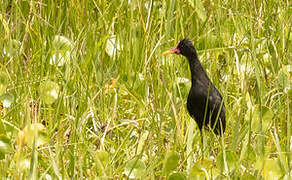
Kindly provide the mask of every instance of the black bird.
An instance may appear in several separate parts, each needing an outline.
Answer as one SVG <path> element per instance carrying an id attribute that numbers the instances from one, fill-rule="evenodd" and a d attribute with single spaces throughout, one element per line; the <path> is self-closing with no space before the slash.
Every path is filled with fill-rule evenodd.
<path id="1" fill-rule="evenodd" d="M 178 42 L 175 48 L 164 52 L 164 55 L 173 53 L 178 54 L 185 56 L 188 60 L 190 68 L 191 74 L 191 83 L 192 85 L 188 95 L 187 104 L 187 108 L 189 113 L 192 118 L 194 118 L 201 132 L 203 125 L 209 127 L 213 130 L 216 135 L 220 135 L 224 133 L 226 125 L 225 114 L 225 107 L 221 95 L 216 88 L 212 83 L 206 73 L 201 64 L 199 60 L 195 49 L 191 41 L 187 39 L 183 39 Z"/>

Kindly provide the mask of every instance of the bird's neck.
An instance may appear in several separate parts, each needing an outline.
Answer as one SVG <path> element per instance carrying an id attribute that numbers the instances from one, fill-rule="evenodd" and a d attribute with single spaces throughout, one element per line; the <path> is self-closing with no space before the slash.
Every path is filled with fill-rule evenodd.
<path id="1" fill-rule="evenodd" d="M 189 63 L 191 74 L 192 81 L 196 79 L 196 77 L 202 76 L 202 75 L 206 74 L 198 58 L 196 53 L 192 53 L 189 57 L 188 55 L 187 58 Z"/>

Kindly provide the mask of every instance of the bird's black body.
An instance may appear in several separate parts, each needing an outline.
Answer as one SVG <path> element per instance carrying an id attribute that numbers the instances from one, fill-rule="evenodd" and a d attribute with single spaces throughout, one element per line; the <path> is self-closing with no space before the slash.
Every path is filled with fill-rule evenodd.
<path id="1" fill-rule="evenodd" d="M 171 51 L 177 54 L 180 54 L 186 57 L 188 60 L 191 72 L 191 81 L 192 85 L 188 96 L 187 103 L 187 108 L 189 113 L 195 120 L 200 130 L 202 130 L 203 126 L 209 126 L 213 129 L 215 134 L 220 134 L 224 133 L 226 125 L 225 116 L 225 107 L 221 95 L 212 83 L 206 73 L 201 64 L 199 60 L 195 49 L 192 43 L 187 39 L 183 39 L 178 43 L 176 48 L 172 49 Z"/>

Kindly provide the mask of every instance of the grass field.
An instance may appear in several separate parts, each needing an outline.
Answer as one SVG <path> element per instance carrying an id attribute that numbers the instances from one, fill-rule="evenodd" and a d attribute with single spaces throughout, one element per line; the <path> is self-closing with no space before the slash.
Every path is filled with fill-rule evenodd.
<path id="1" fill-rule="evenodd" d="M 291 83 L 292 67 L 291 63 L 292 55 L 292 5 L 290 0 L 242 1 L 194 0 L 177 1 L 173 0 L 159 1 L 117 0 L 113 1 L 101 0 L 22 1 L 0 0 L 0 95 L 1 106 L 0 115 L 0 179 L 179 179 L 291 179 L 292 167 Z M 186 101 L 190 85 L 190 74 L 187 60 L 183 56 L 172 55 L 164 57 L 161 52 L 175 46 L 177 41 L 186 37 L 193 41 L 202 64 L 213 83 L 223 95 L 226 109 L 227 125 L 226 133 L 221 139 L 205 129 L 203 151 L 199 130 L 187 112 Z"/>

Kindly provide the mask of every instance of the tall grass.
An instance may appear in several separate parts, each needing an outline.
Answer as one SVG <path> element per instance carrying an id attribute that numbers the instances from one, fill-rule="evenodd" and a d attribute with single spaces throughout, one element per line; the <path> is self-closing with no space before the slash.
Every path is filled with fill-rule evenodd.
<path id="1" fill-rule="evenodd" d="M 0 0 L 0 18 L 1 76 L 7 79 L 7 88 L 3 82 L 4 89 L 1 102 L 9 95 L 13 102 L 10 106 L 4 106 L 1 111 L 0 132 L 0 172 L 2 179 L 68 179 L 95 178 L 118 179 L 135 178 L 140 179 L 189 178 L 223 179 L 228 178 L 266 179 L 290 178 L 291 170 L 291 65 L 292 37 L 291 33 L 292 15 L 291 2 L 271 0 L 265 1 L 244 1 L 192 0 L 176 1 L 172 0 L 160 1 L 107 1 L 101 0 L 85 1 L 14 1 Z M 187 60 L 179 56 L 162 57 L 161 52 L 174 46 L 178 40 L 186 37 L 193 41 L 203 65 L 212 81 L 224 97 L 226 109 L 227 127 L 225 135 L 220 138 L 205 130 L 204 136 L 206 144 L 202 155 L 199 130 L 190 118 L 186 109 L 186 101 L 190 85 L 189 81 L 181 82 L 181 79 L 190 78 Z M 56 35 L 66 37 L 71 44 L 69 57 L 63 66 L 49 63 L 55 51 L 54 43 Z M 42 88 L 46 82 L 55 82 L 59 88 L 58 98 L 51 103 L 47 103 L 48 94 L 42 93 Z M 115 54 L 111 56 L 109 48 L 116 50 Z"/>

